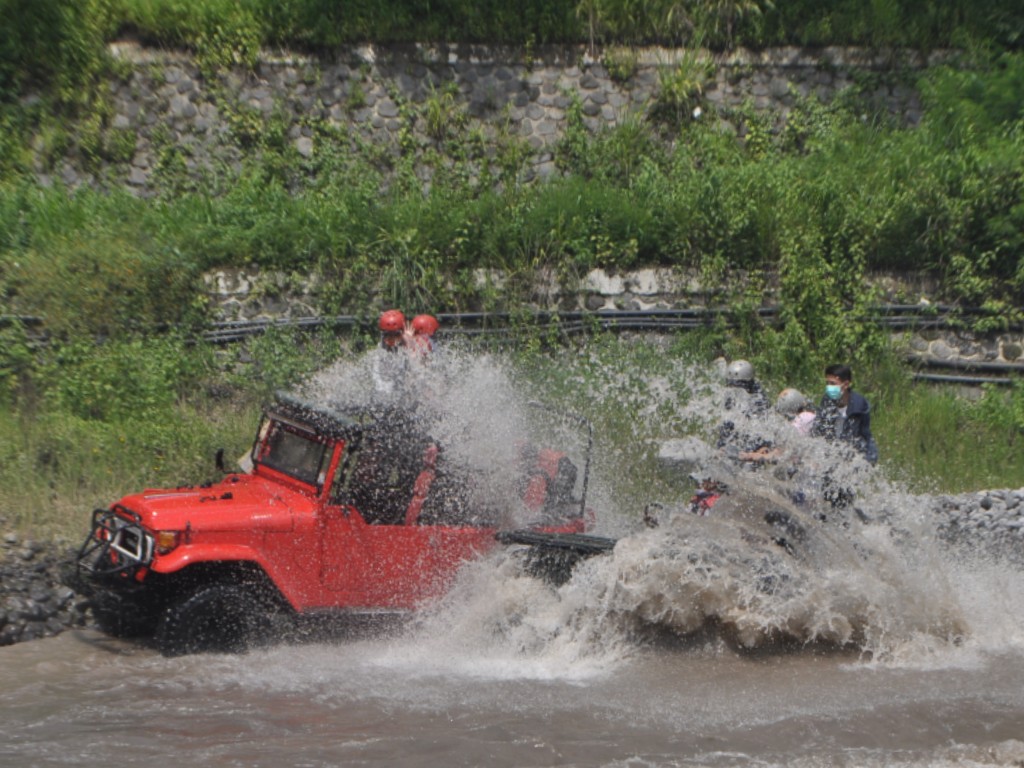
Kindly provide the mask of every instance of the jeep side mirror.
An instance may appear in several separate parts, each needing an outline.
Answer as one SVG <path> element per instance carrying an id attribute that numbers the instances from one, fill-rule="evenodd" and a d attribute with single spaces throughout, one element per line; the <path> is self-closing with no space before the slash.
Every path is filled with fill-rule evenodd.
<path id="1" fill-rule="evenodd" d="M 218 471 L 220 471 L 223 475 L 227 472 L 224 461 L 224 448 L 218 448 L 215 455 L 215 465 Z"/>

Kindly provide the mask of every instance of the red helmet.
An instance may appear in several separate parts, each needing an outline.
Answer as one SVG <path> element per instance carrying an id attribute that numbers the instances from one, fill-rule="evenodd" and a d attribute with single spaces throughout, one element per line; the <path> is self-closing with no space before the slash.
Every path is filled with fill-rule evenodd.
<path id="1" fill-rule="evenodd" d="M 400 333 L 404 331 L 405 327 L 405 318 L 402 311 L 395 309 L 383 312 L 380 316 L 378 324 L 380 330 L 384 333 Z"/>
<path id="2" fill-rule="evenodd" d="M 416 315 L 412 322 L 412 329 L 417 335 L 432 336 L 439 328 L 439 321 L 434 317 L 427 314 Z"/>

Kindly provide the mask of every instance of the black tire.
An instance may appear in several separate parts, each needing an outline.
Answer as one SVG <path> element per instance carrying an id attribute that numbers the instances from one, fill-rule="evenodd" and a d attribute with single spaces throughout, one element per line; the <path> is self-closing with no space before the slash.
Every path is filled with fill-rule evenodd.
<path id="1" fill-rule="evenodd" d="M 216 584 L 199 588 L 187 598 L 170 606 L 161 616 L 155 635 L 156 646 L 164 656 L 177 656 L 207 652 L 242 653 L 253 647 L 266 644 L 271 639 L 273 622 L 271 616 L 273 609 L 253 588 L 235 584 Z"/>
<path id="2" fill-rule="evenodd" d="M 119 638 L 151 637 L 157 625 L 160 613 L 158 604 L 152 600 L 134 600 L 103 589 L 93 591 L 89 598 L 89 605 L 95 626 L 108 635 Z"/>
<path id="3" fill-rule="evenodd" d="M 95 624 L 101 631 L 113 637 L 126 639 L 151 636 L 158 622 L 158 618 L 153 612 L 145 613 L 138 611 L 133 611 L 122 608 L 104 606 L 93 604 L 92 611 Z"/>

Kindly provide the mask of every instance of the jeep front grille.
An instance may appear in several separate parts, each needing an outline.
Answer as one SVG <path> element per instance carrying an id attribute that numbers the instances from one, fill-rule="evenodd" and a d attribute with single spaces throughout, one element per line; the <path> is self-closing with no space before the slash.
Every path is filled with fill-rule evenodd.
<path id="1" fill-rule="evenodd" d="M 133 576 L 139 568 L 148 566 L 153 560 L 154 539 L 140 524 L 137 516 L 122 507 L 117 507 L 113 510 L 98 509 L 93 512 L 91 532 L 78 553 L 78 567 L 94 576 Z"/>

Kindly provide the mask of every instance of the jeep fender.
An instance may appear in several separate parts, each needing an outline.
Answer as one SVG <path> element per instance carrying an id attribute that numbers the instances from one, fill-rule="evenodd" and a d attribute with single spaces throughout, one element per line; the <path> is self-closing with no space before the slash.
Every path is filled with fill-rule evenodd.
<path id="1" fill-rule="evenodd" d="M 150 568 L 154 573 L 170 574 L 197 563 L 221 561 L 247 561 L 257 563 L 265 572 L 269 572 L 257 551 L 248 545 L 219 545 L 206 547 L 191 545 L 159 557 L 155 559 Z"/>
<path id="2" fill-rule="evenodd" d="M 282 588 L 282 581 L 257 550 L 245 545 L 219 545 L 206 547 L 191 545 L 185 550 L 176 551 L 160 557 L 154 561 L 150 569 L 152 572 L 167 575 L 173 575 L 191 566 L 207 563 L 250 563 L 260 568 L 288 604 L 296 611 L 299 604 L 298 596 Z"/>

